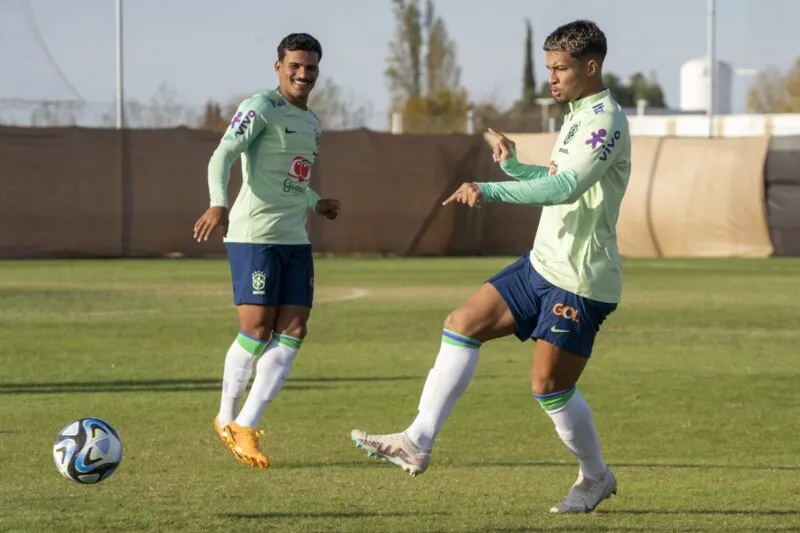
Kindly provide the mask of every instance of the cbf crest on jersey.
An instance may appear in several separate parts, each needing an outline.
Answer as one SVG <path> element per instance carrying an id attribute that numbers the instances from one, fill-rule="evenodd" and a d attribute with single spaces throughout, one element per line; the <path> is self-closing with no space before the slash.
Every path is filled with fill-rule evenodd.
<path id="1" fill-rule="evenodd" d="M 579 126 L 579 122 L 578 124 L 573 124 L 569 130 L 563 142 L 564 145 L 568 144 L 571 141 L 578 130 Z"/>

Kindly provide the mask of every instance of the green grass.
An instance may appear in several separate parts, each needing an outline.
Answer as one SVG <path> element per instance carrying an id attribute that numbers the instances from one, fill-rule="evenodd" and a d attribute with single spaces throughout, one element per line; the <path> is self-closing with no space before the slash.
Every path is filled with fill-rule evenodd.
<path id="1" fill-rule="evenodd" d="M 533 345 L 507 339 L 486 344 L 475 379 L 443 430 L 428 472 L 413 480 L 393 466 L 367 458 L 348 438 L 352 427 L 387 433 L 403 429 L 413 419 L 425 375 L 436 357 L 443 317 L 507 259 L 354 260 L 328 259 L 317 261 L 317 298 L 309 335 L 283 392 L 264 416 L 265 444 L 274 467 L 257 471 L 235 462 L 212 433 L 224 355 L 236 332 L 226 263 L 218 261 L 44 261 L 0 262 L 0 461 L 4 480 L 0 485 L 0 530 L 5 531 L 535 531 L 707 532 L 800 530 L 798 421 L 800 421 L 800 326 L 800 260 L 627 261 L 624 302 L 604 325 L 580 387 L 592 407 L 606 458 L 618 476 L 620 494 L 589 516 L 551 517 L 546 511 L 574 481 L 577 467 L 530 393 L 529 368 Z M 50 450 L 58 429 L 84 415 L 100 417 L 118 428 L 125 446 L 125 460 L 113 477 L 96 486 L 78 486 L 62 478 L 53 467 Z"/>

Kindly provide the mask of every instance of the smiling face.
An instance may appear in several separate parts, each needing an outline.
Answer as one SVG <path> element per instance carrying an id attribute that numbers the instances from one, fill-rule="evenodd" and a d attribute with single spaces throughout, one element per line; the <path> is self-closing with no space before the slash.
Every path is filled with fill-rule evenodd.
<path id="1" fill-rule="evenodd" d="M 279 78 L 279 88 L 284 97 L 295 106 L 305 109 L 311 92 L 317 80 L 319 73 L 319 63 L 322 57 L 322 48 L 320 43 L 312 36 L 306 33 L 293 33 L 283 38 L 277 47 L 278 58 L 274 65 L 275 71 Z"/>
<path id="2" fill-rule="evenodd" d="M 279 77 L 279 86 L 282 93 L 294 103 L 305 106 L 318 77 L 319 71 L 319 55 L 314 51 L 295 50 L 285 52 L 283 59 L 275 62 L 275 70 Z"/>

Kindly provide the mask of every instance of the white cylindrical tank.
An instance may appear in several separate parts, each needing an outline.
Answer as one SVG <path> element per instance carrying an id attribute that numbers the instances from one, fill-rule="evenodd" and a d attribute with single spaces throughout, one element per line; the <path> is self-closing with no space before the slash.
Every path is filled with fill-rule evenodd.
<path id="1" fill-rule="evenodd" d="M 709 106 L 708 97 L 709 71 L 708 66 L 709 62 L 706 56 L 688 61 L 681 66 L 680 77 L 680 107 L 681 111 L 706 112 Z M 729 64 L 722 61 L 716 61 L 715 92 L 714 114 L 730 114 L 732 106 L 731 99 L 733 76 L 733 68 Z"/>

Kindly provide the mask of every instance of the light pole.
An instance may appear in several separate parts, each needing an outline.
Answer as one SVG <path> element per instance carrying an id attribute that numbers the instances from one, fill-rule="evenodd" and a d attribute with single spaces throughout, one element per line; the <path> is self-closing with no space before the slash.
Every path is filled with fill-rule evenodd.
<path id="1" fill-rule="evenodd" d="M 123 34 L 122 13 L 122 0 L 116 0 L 116 69 L 116 128 L 121 129 L 124 125 L 124 103 L 123 80 L 123 45 L 122 38 Z"/>
<path id="2" fill-rule="evenodd" d="M 707 39 L 708 73 L 708 107 L 707 111 L 708 119 L 708 135 L 711 139 L 714 135 L 715 92 L 716 61 L 715 40 L 715 0 L 708 0 L 708 13 L 707 26 L 708 24 Z"/>

